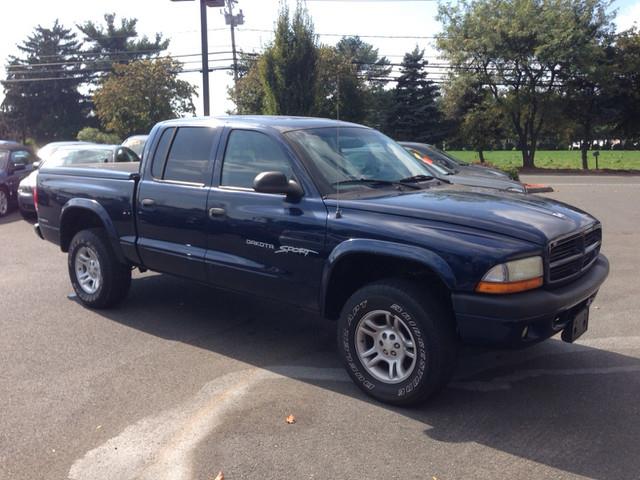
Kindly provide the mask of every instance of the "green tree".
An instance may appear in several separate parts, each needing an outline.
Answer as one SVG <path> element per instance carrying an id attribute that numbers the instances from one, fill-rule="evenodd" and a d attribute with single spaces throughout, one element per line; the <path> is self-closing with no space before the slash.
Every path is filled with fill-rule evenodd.
<path id="1" fill-rule="evenodd" d="M 309 115 L 313 112 L 316 95 L 317 65 L 317 47 L 313 24 L 303 3 L 299 1 L 292 16 L 290 16 L 288 6 L 283 3 L 277 21 L 274 40 L 266 49 L 260 61 L 260 74 L 263 84 L 265 96 L 264 103 L 264 113 L 280 115 Z"/>
<path id="2" fill-rule="evenodd" d="M 337 52 L 356 66 L 356 71 L 369 82 L 375 84 L 381 84 L 380 79 L 385 79 L 390 74 L 391 70 L 390 63 L 386 57 L 380 57 L 377 49 L 357 36 L 351 36 L 347 37 L 343 37 L 336 45 Z"/>
<path id="3" fill-rule="evenodd" d="M 256 55 L 241 55 L 238 61 L 238 79 L 228 90 L 229 98 L 235 103 L 235 109 L 232 113 L 243 115 L 254 114 L 262 114 L 264 110 L 265 96 L 263 82 L 260 75 L 259 64 L 260 57 Z"/>
<path id="4" fill-rule="evenodd" d="M 582 169 L 588 169 L 588 152 L 597 134 L 602 132 L 602 127 L 611 120 L 613 115 L 605 89 L 606 84 L 609 80 L 610 70 L 605 57 L 605 50 L 603 47 L 600 53 L 592 56 L 571 68 L 572 72 L 563 79 L 567 92 L 563 99 L 563 110 L 571 126 L 572 138 L 579 140 L 581 153 Z"/>
<path id="5" fill-rule="evenodd" d="M 384 88 L 392 69 L 389 60 L 385 57 L 380 57 L 377 49 L 357 36 L 342 37 L 336 46 L 337 52 L 349 62 L 354 65 L 359 82 L 358 94 L 354 103 L 364 108 L 364 115 L 353 116 L 351 120 L 363 123 L 374 128 L 384 131 L 388 131 L 387 125 L 388 113 L 393 104 L 393 96 L 392 91 Z M 352 98 L 343 94 L 341 98 Z M 341 106 L 341 111 L 346 110 Z M 341 85 L 343 92 L 345 87 Z"/>
<path id="6" fill-rule="evenodd" d="M 444 88 L 442 106 L 446 119 L 456 125 L 453 141 L 472 148 L 477 152 L 481 163 L 485 162 L 484 151 L 494 147 L 505 135 L 505 121 L 503 113 L 488 89 L 484 88 L 470 77 L 457 77 L 448 82 Z"/>
<path id="7" fill-rule="evenodd" d="M 558 78 L 583 56 L 594 40 L 610 30 L 610 18 L 606 11 L 608 4 L 603 0 L 464 0 L 454 5 L 440 4 L 439 17 L 444 29 L 436 41 L 443 55 L 459 75 L 473 75 L 488 87 L 509 120 L 518 140 L 524 167 L 533 167 L 538 139 L 544 126 L 546 112 L 555 95 L 564 90 Z"/>
<path id="8" fill-rule="evenodd" d="M 417 46 L 413 51 L 405 54 L 402 64 L 401 73 L 394 90 L 394 104 L 390 112 L 388 123 L 388 131 L 398 140 L 425 142 L 436 142 L 440 140 L 443 134 L 441 116 L 436 100 L 439 95 L 438 87 L 427 78 L 426 66 L 427 62 L 424 58 L 424 50 L 420 50 Z"/>
<path id="9" fill-rule="evenodd" d="M 367 94 L 364 80 L 358 77 L 357 67 L 351 61 L 351 57 L 345 57 L 336 47 L 323 46 L 318 49 L 318 59 L 317 68 L 318 72 L 316 92 L 313 114 L 317 116 L 329 118 L 338 118 L 342 120 L 360 123 L 364 121 L 366 113 L 366 104 Z"/>
<path id="10" fill-rule="evenodd" d="M 114 72 L 105 77 L 93 95 L 96 112 L 105 129 L 123 138 L 133 134 L 147 134 L 152 126 L 159 121 L 195 113 L 195 109 L 192 100 L 195 90 L 193 85 L 177 78 L 182 69 L 181 62 L 168 58 L 135 61 L 128 64 L 114 65 Z"/>
<path id="11" fill-rule="evenodd" d="M 9 57 L 6 80 L 2 82 L 4 88 L 5 98 L 1 106 L 7 120 L 13 123 L 23 141 L 29 136 L 41 142 L 74 138 L 77 132 L 86 121 L 89 106 L 77 88 L 87 79 L 84 71 L 78 67 L 80 46 L 75 34 L 63 26 L 56 20 L 51 28 L 37 26 L 24 43 L 17 45 L 22 55 Z"/>
<path id="12" fill-rule="evenodd" d="M 606 87 L 615 115 L 613 123 L 616 133 L 626 139 L 640 140 L 640 30 L 633 28 L 618 35 L 615 41 L 611 69 L 611 75 Z"/>
<path id="13" fill-rule="evenodd" d="M 146 36 L 138 38 L 137 27 L 137 18 L 121 18 L 119 24 L 116 24 L 116 13 L 104 14 L 104 26 L 91 20 L 76 26 L 84 34 L 85 40 L 89 45 L 87 53 L 92 54 L 84 57 L 93 61 L 94 69 L 110 69 L 113 63 L 126 63 L 138 59 L 149 58 L 157 55 L 168 48 L 169 40 L 163 38 L 162 34 L 157 32 L 153 41 Z"/>

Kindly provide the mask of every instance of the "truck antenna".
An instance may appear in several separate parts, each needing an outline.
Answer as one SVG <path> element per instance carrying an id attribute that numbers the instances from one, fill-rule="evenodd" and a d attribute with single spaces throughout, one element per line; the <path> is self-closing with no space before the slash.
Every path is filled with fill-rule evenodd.
<path id="1" fill-rule="evenodd" d="M 340 186 L 338 165 L 336 165 L 336 211 L 335 213 L 336 219 L 340 219 L 342 215 L 340 208 Z M 338 73 L 337 78 L 337 89 L 336 116 L 336 120 L 339 122 L 340 118 L 340 76 Z M 338 163 L 341 156 L 340 145 L 340 126 L 338 122 L 336 129 L 336 148 L 338 156 Z"/>

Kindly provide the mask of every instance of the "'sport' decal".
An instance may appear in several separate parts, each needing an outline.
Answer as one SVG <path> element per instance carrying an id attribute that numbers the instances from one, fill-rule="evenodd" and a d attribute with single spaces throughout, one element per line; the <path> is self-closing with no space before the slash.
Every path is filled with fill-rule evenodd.
<path id="1" fill-rule="evenodd" d="M 281 245 L 276 251 L 274 244 L 262 242 L 250 239 L 246 239 L 245 243 L 248 245 L 266 249 L 269 250 L 275 250 L 274 254 L 290 253 L 302 255 L 307 256 L 310 254 L 314 254 L 318 255 L 318 252 L 313 250 L 300 247 L 291 246 L 287 245 Z"/>

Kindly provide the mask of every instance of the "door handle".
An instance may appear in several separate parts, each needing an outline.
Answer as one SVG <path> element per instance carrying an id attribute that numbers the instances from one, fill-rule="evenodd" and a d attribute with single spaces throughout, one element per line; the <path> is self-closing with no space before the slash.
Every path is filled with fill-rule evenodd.
<path id="1" fill-rule="evenodd" d="M 149 207 L 155 205 L 155 201 L 156 200 L 147 198 L 142 200 L 142 206 L 147 207 Z"/>
<path id="2" fill-rule="evenodd" d="M 215 208 L 215 207 L 209 209 L 209 217 L 213 218 L 216 217 L 220 216 L 225 215 L 225 209 L 223 208 Z"/>

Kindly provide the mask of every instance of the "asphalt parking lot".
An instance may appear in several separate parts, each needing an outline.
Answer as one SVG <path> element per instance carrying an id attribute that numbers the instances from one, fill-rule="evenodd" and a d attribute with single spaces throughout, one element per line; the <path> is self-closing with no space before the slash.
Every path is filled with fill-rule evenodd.
<path id="1" fill-rule="evenodd" d="M 303 479 L 310 478 L 379 479 L 468 479 L 559 478 L 640 479 L 640 177 L 525 177 L 526 182 L 551 184 L 556 192 L 547 195 L 581 207 L 600 218 L 604 226 L 604 252 L 611 260 L 611 273 L 592 308 L 589 331 L 573 346 L 554 339 L 521 352 L 464 348 L 454 383 L 432 402 L 417 409 L 392 408 L 369 400 L 349 381 L 336 357 L 333 325 L 296 310 L 220 292 L 165 276 L 135 273 L 129 298 L 116 310 L 97 312 L 85 309 L 71 298 L 65 256 L 53 245 L 39 240 L 16 212 L 0 220 L 0 479 L 214 479 L 219 470 L 229 479 Z M 296 416 L 295 425 L 284 422 L 288 414 Z"/>

